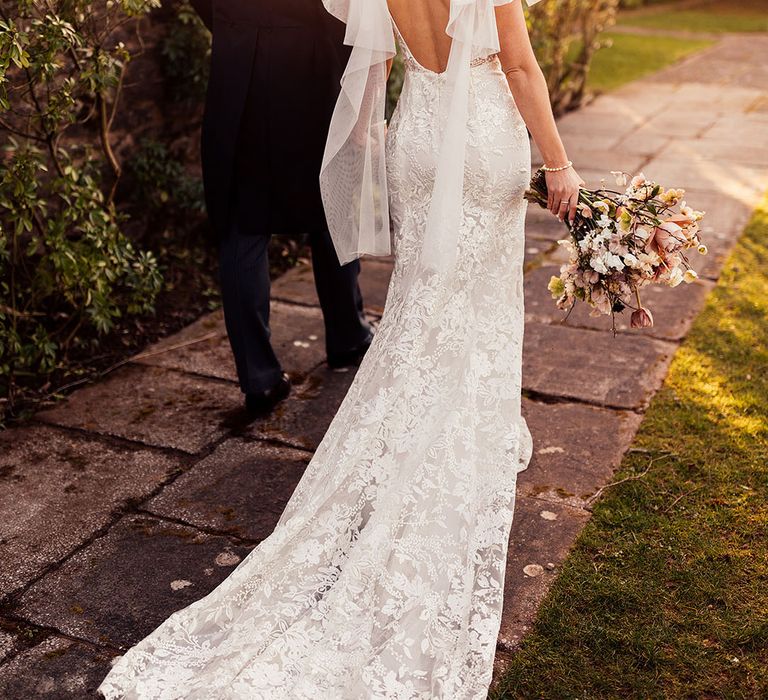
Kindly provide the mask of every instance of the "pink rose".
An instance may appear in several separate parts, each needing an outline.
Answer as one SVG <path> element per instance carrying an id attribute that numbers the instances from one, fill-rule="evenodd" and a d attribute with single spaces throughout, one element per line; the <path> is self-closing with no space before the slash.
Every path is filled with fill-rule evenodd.
<path id="1" fill-rule="evenodd" d="M 682 248 L 686 241 L 685 235 L 681 227 L 677 224 L 671 221 L 666 221 L 653 229 L 646 243 L 646 247 L 655 250 L 663 257 L 665 253 L 672 253 Z"/>

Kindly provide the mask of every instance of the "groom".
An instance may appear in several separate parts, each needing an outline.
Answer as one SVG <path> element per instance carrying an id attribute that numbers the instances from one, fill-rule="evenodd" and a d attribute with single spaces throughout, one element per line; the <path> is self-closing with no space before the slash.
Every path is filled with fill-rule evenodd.
<path id="1" fill-rule="evenodd" d="M 335 368 L 358 364 L 373 338 L 371 328 L 365 320 L 358 280 L 359 262 L 340 267 L 325 221 L 318 181 L 325 141 L 348 54 L 343 45 L 344 27 L 326 12 L 320 0 L 191 0 L 193 5 L 213 35 L 212 61 L 202 138 L 202 157 L 208 214 L 220 245 L 220 270 L 225 321 L 248 411 L 257 414 L 267 413 L 290 392 L 290 384 L 270 344 L 268 243 L 271 234 L 309 234 L 316 287 L 325 322 L 328 364 Z"/>

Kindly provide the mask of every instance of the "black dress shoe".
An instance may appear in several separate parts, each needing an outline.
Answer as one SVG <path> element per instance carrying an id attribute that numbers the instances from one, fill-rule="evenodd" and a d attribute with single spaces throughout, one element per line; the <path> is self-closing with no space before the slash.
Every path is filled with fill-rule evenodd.
<path id="1" fill-rule="evenodd" d="M 263 392 L 246 394 L 245 399 L 245 406 L 247 411 L 254 416 L 261 416 L 268 415 L 275 407 L 279 403 L 290 395 L 291 388 L 291 383 L 288 375 L 284 373 L 278 382 L 275 386 Z"/>
<path id="2" fill-rule="evenodd" d="M 371 332 L 364 342 L 352 349 L 344 352 L 328 354 L 328 366 L 332 369 L 340 369 L 348 367 L 358 366 L 370 347 L 374 337 Z"/>

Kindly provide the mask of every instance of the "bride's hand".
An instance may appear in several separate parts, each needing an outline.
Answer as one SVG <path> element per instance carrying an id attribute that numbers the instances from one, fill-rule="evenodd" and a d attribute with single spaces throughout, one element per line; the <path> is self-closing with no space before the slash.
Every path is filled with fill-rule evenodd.
<path id="1" fill-rule="evenodd" d="M 567 215 L 570 221 L 574 220 L 578 205 L 579 189 L 586 184 L 572 166 L 565 170 L 554 172 L 545 172 L 548 195 L 547 208 L 562 221 Z"/>

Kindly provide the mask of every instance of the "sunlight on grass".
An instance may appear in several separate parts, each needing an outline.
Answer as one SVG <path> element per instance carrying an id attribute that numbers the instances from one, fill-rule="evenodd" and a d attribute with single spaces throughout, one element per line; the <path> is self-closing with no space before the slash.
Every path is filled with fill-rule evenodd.
<path id="1" fill-rule="evenodd" d="M 600 92 L 615 89 L 624 84 L 659 70 L 678 61 L 691 53 L 701 50 L 711 45 L 712 41 L 700 40 L 684 40 L 667 37 L 654 37 L 607 32 L 604 36 L 612 44 L 599 50 L 594 57 L 587 84 L 590 90 Z"/>
<path id="2" fill-rule="evenodd" d="M 583 531 L 543 605 L 532 633 L 526 639 L 491 697 L 498 698 L 768 698 L 768 384 L 768 200 L 766 196 L 725 267 L 721 279 L 674 359 L 664 386 L 652 402 L 631 451 L 624 459 L 617 479 L 651 470 L 643 477 L 609 489 L 596 506 L 592 519 Z"/>
<path id="3" fill-rule="evenodd" d="M 662 7 L 655 11 L 629 12 L 621 14 L 619 24 L 646 28 L 718 33 L 727 32 L 768 32 L 768 0 L 744 0 L 737 2 L 730 0 L 716 0 L 712 2 L 702 2 L 700 6 L 690 7 L 683 9 L 675 9 L 668 6 Z"/>

